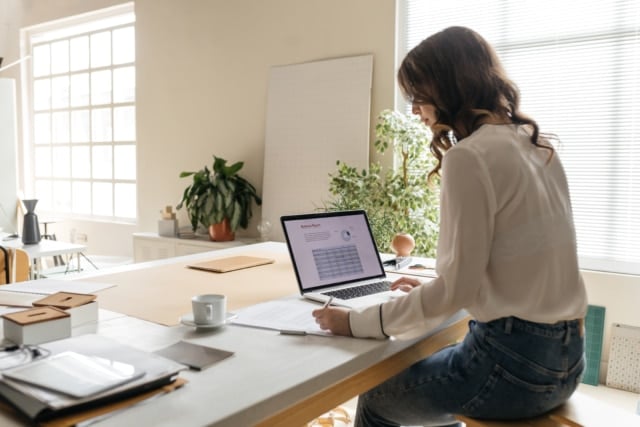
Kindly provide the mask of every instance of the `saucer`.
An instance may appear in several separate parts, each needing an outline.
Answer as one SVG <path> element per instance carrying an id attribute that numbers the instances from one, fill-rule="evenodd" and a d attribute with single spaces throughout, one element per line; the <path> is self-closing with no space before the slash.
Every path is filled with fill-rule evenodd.
<path id="1" fill-rule="evenodd" d="M 180 322 L 184 325 L 198 328 L 207 329 L 212 329 L 220 327 L 230 323 L 230 321 L 237 317 L 237 313 L 227 312 L 225 320 L 223 323 L 213 324 L 195 324 L 192 313 L 188 313 L 180 317 Z"/>

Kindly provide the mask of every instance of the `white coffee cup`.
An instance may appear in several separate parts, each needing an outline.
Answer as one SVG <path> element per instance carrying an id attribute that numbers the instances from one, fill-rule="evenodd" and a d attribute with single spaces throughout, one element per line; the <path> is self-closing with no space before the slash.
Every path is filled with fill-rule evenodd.
<path id="1" fill-rule="evenodd" d="M 194 322 L 197 325 L 219 325 L 224 323 L 226 319 L 226 296 L 218 294 L 204 294 L 192 297 L 192 306 Z"/>

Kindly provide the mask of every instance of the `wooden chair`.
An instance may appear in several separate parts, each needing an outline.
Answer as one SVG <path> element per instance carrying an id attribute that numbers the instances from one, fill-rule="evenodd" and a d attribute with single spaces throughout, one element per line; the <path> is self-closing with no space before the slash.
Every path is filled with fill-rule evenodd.
<path id="1" fill-rule="evenodd" d="M 546 414 L 534 418 L 518 420 L 500 421 L 475 419 L 463 416 L 457 415 L 456 420 L 466 423 L 466 427 L 592 427 L 615 426 L 640 426 L 640 416 L 595 399 L 583 393 L 575 392 L 567 403 Z"/>
<path id="2" fill-rule="evenodd" d="M 0 285 L 5 284 L 25 281 L 29 279 L 30 261 L 28 253 L 21 249 L 6 248 L 0 246 Z"/>

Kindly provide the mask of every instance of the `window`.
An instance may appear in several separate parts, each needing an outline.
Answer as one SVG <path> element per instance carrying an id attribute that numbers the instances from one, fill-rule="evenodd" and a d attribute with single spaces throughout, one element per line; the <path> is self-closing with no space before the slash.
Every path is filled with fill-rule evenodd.
<path id="1" fill-rule="evenodd" d="M 558 151 L 563 160 L 570 185 L 581 267 L 587 269 L 636 274 L 640 274 L 640 2 L 633 0 L 586 0 L 579 3 L 548 0 L 527 1 L 515 0 L 453 0 L 446 2 L 404 0 L 400 9 L 399 46 L 398 53 L 400 57 L 427 36 L 449 26 L 458 25 L 470 27 L 480 33 L 496 48 L 510 77 L 520 87 L 523 111 L 537 120 L 543 131 L 555 133 L 560 139 Z"/>
<path id="2" fill-rule="evenodd" d="M 29 114 L 27 120 L 29 132 L 25 140 L 25 190 L 37 198 L 39 211 L 68 217 L 133 222 L 136 217 L 135 37 L 133 4 L 126 5 L 30 28 L 23 32 L 31 60 L 27 87 Z"/>

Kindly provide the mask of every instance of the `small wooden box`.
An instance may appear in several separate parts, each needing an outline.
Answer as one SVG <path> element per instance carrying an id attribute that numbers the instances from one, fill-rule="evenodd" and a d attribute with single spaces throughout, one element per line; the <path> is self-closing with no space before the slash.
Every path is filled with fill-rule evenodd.
<path id="1" fill-rule="evenodd" d="M 9 340 L 17 344 L 38 344 L 70 337 L 71 335 L 71 317 L 69 313 L 54 307 L 39 307 L 3 315 L 3 319 L 4 337 Z"/>
<path id="2" fill-rule="evenodd" d="M 33 302 L 33 307 L 51 306 L 63 310 L 71 315 L 71 326 L 72 328 L 85 323 L 93 322 L 97 322 L 98 318 L 98 304 L 95 300 L 97 295 L 87 294 L 83 294 L 67 292 L 58 292 Z"/>

